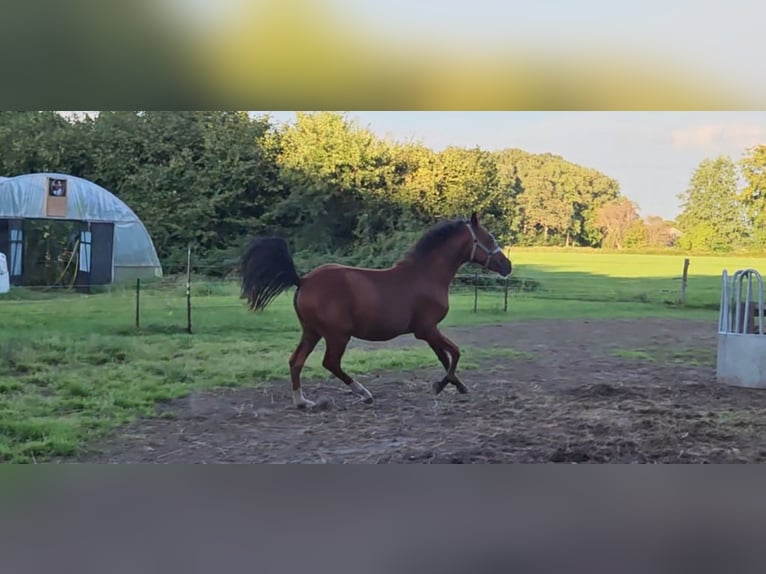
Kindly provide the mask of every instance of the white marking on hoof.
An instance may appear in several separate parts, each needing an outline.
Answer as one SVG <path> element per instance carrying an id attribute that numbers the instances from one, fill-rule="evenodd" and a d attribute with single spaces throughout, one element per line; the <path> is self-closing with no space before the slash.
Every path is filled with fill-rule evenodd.
<path id="1" fill-rule="evenodd" d="M 349 385 L 352 391 L 356 394 L 363 397 L 365 403 L 371 403 L 373 400 L 373 396 L 368 389 L 356 381 L 353 381 L 351 385 Z"/>
<path id="2" fill-rule="evenodd" d="M 293 390 L 293 398 L 294 406 L 298 408 L 310 408 L 315 406 L 314 402 L 309 400 L 304 397 L 301 389 Z"/>

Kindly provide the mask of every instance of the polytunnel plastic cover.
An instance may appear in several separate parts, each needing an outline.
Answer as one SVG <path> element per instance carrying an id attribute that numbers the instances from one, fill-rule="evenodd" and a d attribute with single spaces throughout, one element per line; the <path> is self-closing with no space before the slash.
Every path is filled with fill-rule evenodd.
<path id="1" fill-rule="evenodd" d="M 144 225 L 135 213 L 122 201 L 106 189 L 90 181 L 70 175 L 57 173 L 36 173 L 7 178 L 0 178 L 0 218 L 13 219 L 37 219 L 68 220 L 92 222 L 109 222 L 114 224 L 114 240 L 113 263 L 114 267 L 153 268 L 155 276 L 161 276 L 161 266 L 153 243 Z M 66 215 L 59 217 L 49 215 L 46 209 L 49 182 L 56 179 L 66 180 Z"/>

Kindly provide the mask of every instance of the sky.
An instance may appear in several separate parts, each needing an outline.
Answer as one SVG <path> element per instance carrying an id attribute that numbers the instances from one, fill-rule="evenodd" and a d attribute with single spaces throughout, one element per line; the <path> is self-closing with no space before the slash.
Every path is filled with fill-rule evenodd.
<path id="1" fill-rule="evenodd" d="M 518 111 L 488 112 L 352 111 L 347 116 L 382 137 L 402 141 L 419 141 L 438 152 L 446 146 L 477 147 L 490 151 L 508 148 L 519 148 L 532 153 L 554 153 L 573 163 L 596 169 L 618 181 L 622 194 L 637 203 L 642 216 L 656 215 L 673 220 L 680 211 L 679 193 L 685 190 L 694 171 L 702 160 L 724 154 L 737 161 L 753 145 L 766 144 L 766 112 L 524 112 Z M 293 121 L 295 112 L 253 112 L 257 115 L 268 114 L 278 122 Z"/>

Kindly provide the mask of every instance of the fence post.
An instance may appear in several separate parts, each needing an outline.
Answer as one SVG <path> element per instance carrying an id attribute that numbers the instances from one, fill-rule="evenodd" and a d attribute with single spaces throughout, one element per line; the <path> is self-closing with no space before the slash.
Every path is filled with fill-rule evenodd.
<path id="1" fill-rule="evenodd" d="M 190 291 L 191 283 L 191 245 L 188 245 L 187 252 L 187 269 L 186 292 L 187 314 L 187 331 L 190 335 L 192 332 L 192 326 L 191 303 L 191 289 Z"/>
<path id="2" fill-rule="evenodd" d="M 478 288 L 478 275 L 476 272 L 474 275 L 474 299 L 473 312 L 476 313 L 477 311 Z"/>
<path id="3" fill-rule="evenodd" d="M 505 279 L 504 292 L 504 312 L 507 312 L 508 308 L 508 301 L 509 281 L 509 277 L 508 275 Z"/>
<path id="4" fill-rule="evenodd" d="M 140 278 L 136 278 L 136 293 L 135 316 L 135 321 L 136 329 L 140 329 Z"/>
<path id="5" fill-rule="evenodd" d="M 680 297 L 680 302 L 681 306 L 686 306 L 686 292 L 688 280 L 688 270 L 690 263 L 689 258 L 685 258 L 684 261 Z"/>

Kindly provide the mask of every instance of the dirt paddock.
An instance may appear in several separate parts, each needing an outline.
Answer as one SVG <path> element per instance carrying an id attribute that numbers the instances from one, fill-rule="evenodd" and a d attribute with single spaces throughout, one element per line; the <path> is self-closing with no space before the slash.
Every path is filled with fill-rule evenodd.
<path id="1" fill-rule="evenodd" d="M 471 348 L 508 347 L 520 352 L 519 358 L 494 358 L 481 361 L 477 368 L 458 370 L 471 393 L 460 396 L 451 385 L 435 397 L 430 384 L 443 376 L 436 359 L 419 371 L 378 373 L 357 377 L 376 397 L 373 405 L 364 405 L 336 380 L 309 380 L 304 382 L 305 395 L 321 404 L 310 412 L 293 409 L 287 380 L 252 388 L 227 389 L 197 394 L 164 404 L 161 417 L 135 422 L 100 444 L 92 445 L 78 460 L 92 462 L 217 463 L 333 463 L 682 462 L 760 462 L 766 460 L 766 391 L 723 387 L 715 382 L 715 323 L 677 320 L 588 321 L 528 321 L 495 326 L 447 329 L 447 333 L 464 351 L 463 359 L 471 361 Z M 401 338 L 388 345 L 421 345 L 412 338 Z"/>

